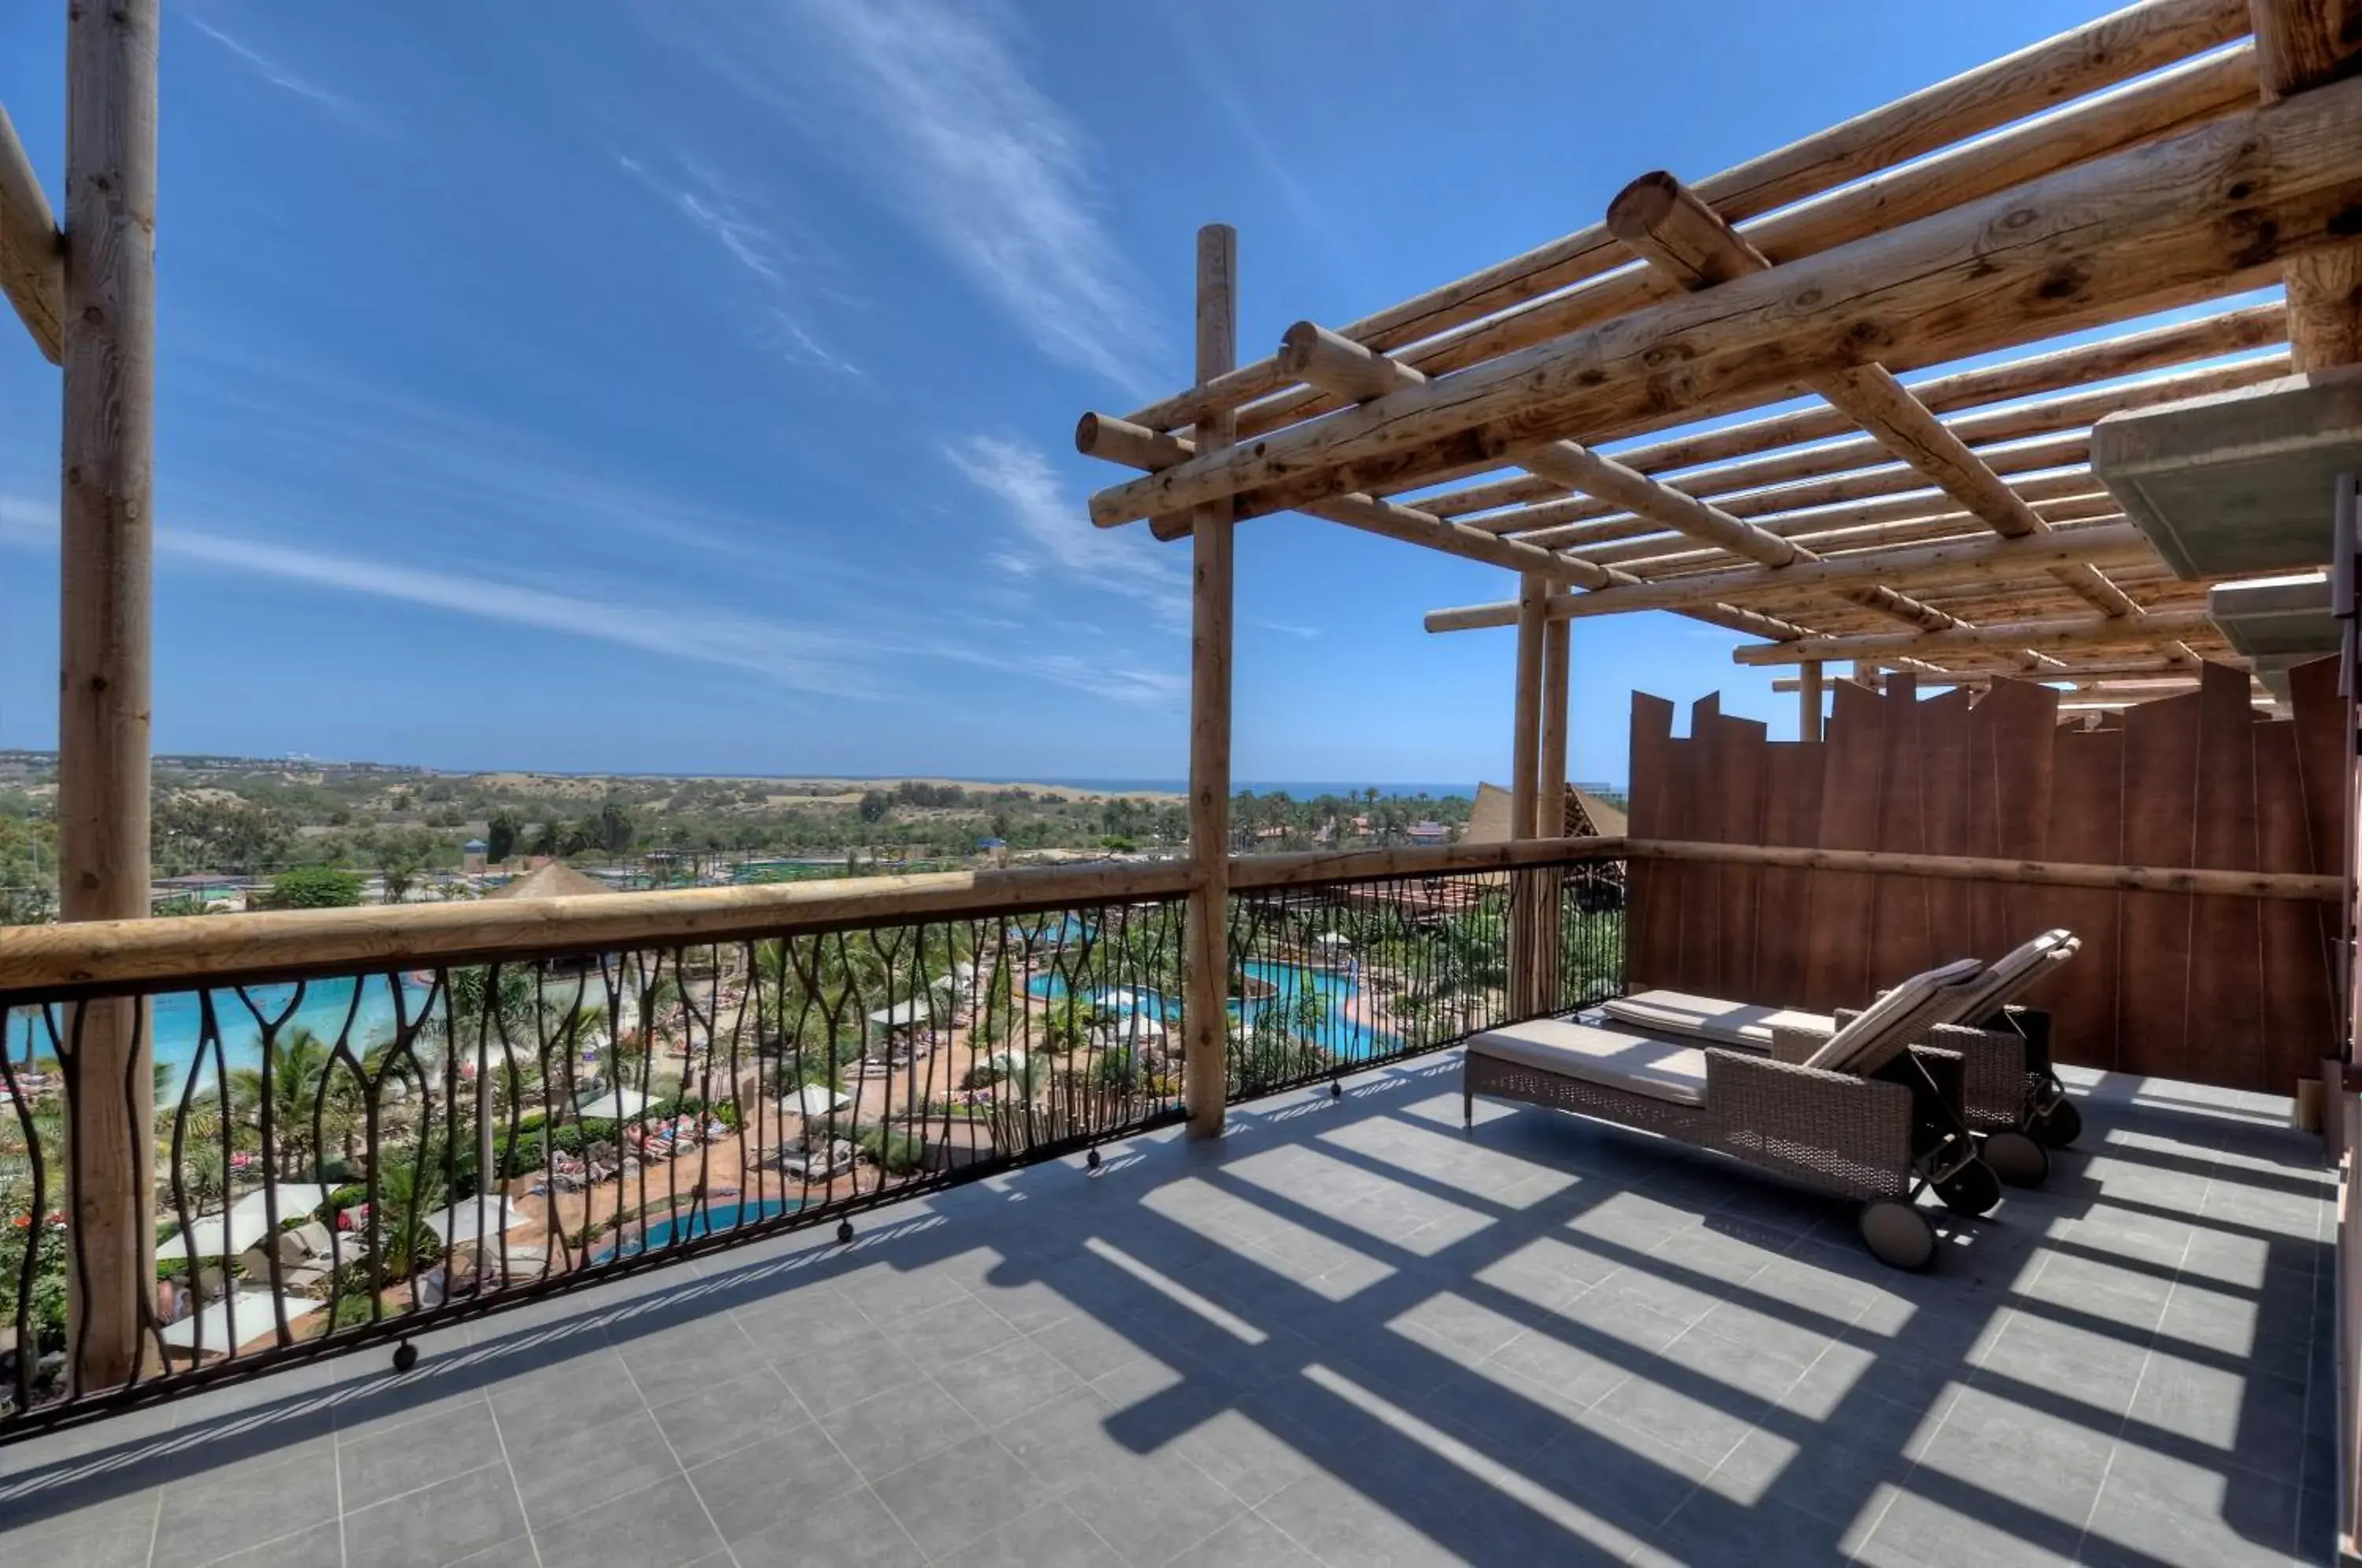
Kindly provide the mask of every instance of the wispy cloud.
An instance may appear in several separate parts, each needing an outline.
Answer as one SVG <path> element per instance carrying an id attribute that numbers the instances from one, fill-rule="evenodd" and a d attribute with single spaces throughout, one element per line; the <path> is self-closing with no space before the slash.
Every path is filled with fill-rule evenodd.
<path id="1" fill-rule="evenodd" d="M 356 107 L 352 101 L 301 77 L 215 26 L 182 11 L 192 26 L 248 65 L 259 77 L 282 90 L 328 108 L 350 114 Z"/>
<path id="2" fill-rule="evenodd" d="M 734 32 L 707 26 L 688 40 L 714 69 L 800 127 L 810 138 L 853 170 L 1052 357 L 1144 392 L 1157 341 L 1098 212 L 1088 149 L 1079 127 L 1029 78 L 1008 17 L 994 8 L 933 0 L 823 0 L 791 7 L 738 9 Z"/>
<path id="3" fill-rule="evenodd" d="M 720 605 L 646 596 L 625 599 L 590 586 L 512 580 L 212 531 L 170 526 L 160 529 L 157 543 L 161 557 L 214 570 L 393 602 L 752 673 L 787 690 L 854 700 L 883 699 L 894 694 L 880 679 L 895 661 L 946 664 L 1025 677 L 1130 705 L 1168 705 L 1187 690 L 1186 676 L 1126 661 L 1028 648 L 1010 633 L 1027 628 L 1004 624 L 979 641 L 961 642 L 944 637 L 940 619 L 838 628 L 745 615 Z M 48 552 L 57 546 L 55 504 L 0 493 L 0 545 Z"/>
<path id="4" fill-rule="evenodd" d="M 678 176 L 661 173 L 641 159 L 616 152 L 617 166 L 718 245 L 752 279 L 752 286 L 771 302 L 764 306 L 769 341 L 781 357 L 800 365 L 858 375 L 858 366 L 824 348 L 783 303 L 811 293 L 848 304 L 833 286 L 811 287 L 812 274 L 824 266 L 782 233 L 782 226 L 751 193 L 734 185 L 692 158 L 677 155 Z"/>
<path id="5" fill-rule="evenodd" d="M 1043 453 L 1021 442 L 976 435 L 948 447 L 944 456 L 971 482 L 996 499 L 1018 536 L 1013 545 L 996 553 L 994 559 L 1005 569 L 1027 576 L 1045 568 L 1103 591 L 1137 599 L 1167 628 L 1188 624 L 1187 586 L 1177 565 L 1134 534 L 1120 534 L 1093 527 L 1083 506 L 1065 494 Z"/>
<path id="6" fill-rule="evenodd" d="M 1320 634 L 1317 627 L 1301 624 L 1264 620 L 1260 620 L 1251 623 L 1262 629 L 1306 640 L 1316 639 Z"/>

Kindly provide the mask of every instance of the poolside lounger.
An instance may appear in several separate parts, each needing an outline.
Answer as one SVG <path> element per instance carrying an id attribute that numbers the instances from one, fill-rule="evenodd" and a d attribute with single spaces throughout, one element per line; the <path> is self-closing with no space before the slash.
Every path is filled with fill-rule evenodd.
<path id="1" fill-rule="evenodd" d="M 1873 1253 L 1895 1267 L 1920 1268 L 1934 1255 L 1935 1232 L 1912 1200 L 1928 1187 L 1955 1210 L 1981 1214 L 1999 1200 L 2001 1189 L 1960 1116 L 1961 1061 L 1957 1052 L 1911 1048 L 1983 973 L 1976 960 L 1963 960 L 1910 977 L 1824 1038 L 1781 1030 L 1772 1055 L 1654 1037 L 1563 1019 L 1541 1019 L 1485 1032 L 1468 1041 L 1463 1060 L 1463 1112 L 1472 1125 L 1477 1094 L 1561 1109 L 1688 1143 L 1864 1202 L 1860 1231 Z"/>
<path id="2" fill-rule="evenodd" d="M 2080 1132 L 2080 1118 L 2051 1067 L 2047 1015 L 2014 1006 L 2015 999 L 2047 971 L 2047 966 L 2073 956 L 2081 941 L 2063 929 L 2041 933 L 1995 962 L 1973 987 L 1959 994 L 1957 1016 L 1936 1018 L 1927 1043 L 1960 1050 L 1967 1061 L 1967 1107 L 1970 1126 L 1984 1133 L 2020 1132 L 2050 1149 L 2070 1145 Z M 1760 1051 L 1771 1051 L 1775 1030 L 1790 1029 L 1825 1035 L 1833 1032 L 1849 1014 L 1819 1014 L 1666 990 L 1649 990 L 1603 1002 L 1597 1010 L 1617 1024 L 1661 1036 Z M 2027 1185 L 2040 1180 L 2048 1162 L 2040 1153 L 2005 1143 L 1992 1153 L 1999 1174 Z"/>

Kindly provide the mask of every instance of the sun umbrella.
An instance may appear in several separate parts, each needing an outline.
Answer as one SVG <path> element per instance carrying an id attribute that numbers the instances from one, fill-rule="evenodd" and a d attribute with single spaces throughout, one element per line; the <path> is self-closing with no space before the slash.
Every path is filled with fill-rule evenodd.
<path id="1" fill-rule="evenodd" d="M 582 1119 L 633 1121 L 645 1116 L 656 1103 L 653 1098 L 627 1086 L 617 1085 L 580 1096 L 574 1104 L 577 1116 Z"/>
<path id="2" fill-rule="evenodd" d="M 480 1198 L 466 1200 L 421 1218 L 419 1223 L 447 1247 L 472 1241 L 480 1235 L 491 1236 L 529 1224 L 530 1219 L 506 1198 Z"/>
<path id="3" fill-rule="evenodd" d="M 222 1354 L 241 1343 L 276 1333 L 278 1320 L 271 1295 L 268 1290 L 240 1292 L 162 1328 L 162 1337 L 166 1344 L 185 1350 L 200 1344 L 200 1329 L 204 1354 Z M 290 1331 L 324 1309 L 324 1303 L 299 1296 L 277 1297 L 278 1309 L 283 1310 Z"/>
<path id="4" fill-rule="evenodd" d="M 226 1216 L 217 1213 L 196 1217 L 185 1231 L 156 1244 L 155 1256 L 160 1261 L 201 1259 L 239 1255 L 263 1240 L 270 1233 L 268 1222 L 259 1205 L 248 1213 L 234 1209 Z"/>
<path id="5" fill-rule="evenodd" d="M 324 1203 L 332 1188 L 323 1183 L 281 1183 L 272 1187 L 249 1193 L 231 1206 L 230 1212 L 233 1217 L 267 1218 L 267 1202 L 275 1202 L 278 1219 L 282 1223 L 307 1217 Z"/>

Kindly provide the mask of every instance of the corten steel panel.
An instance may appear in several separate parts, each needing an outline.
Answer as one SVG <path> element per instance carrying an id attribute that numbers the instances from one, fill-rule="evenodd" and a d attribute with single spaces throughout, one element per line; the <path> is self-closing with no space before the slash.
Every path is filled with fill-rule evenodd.
<path id="1" fill-rule="evenodd" d="M 1713 837 L 1727 842 L 1760 845 L 1763 841 L 1768 738 L 1763 723 L 1723 715 L 1705 727 L 1701 741 L 1710 760 L 1705 782 L 1712 794 L 1716 818 Z M 1716 944 L 1718 983 L 1713 994 L 1745 999 L 1759 996 L 1757 934 L 1761 869 L 1751 866 L 1732 865 L 1722 867 L 1718 889 L 1719 936 Z"/>
<path id="2" fill-rule="evenodd" d="M 2119 1007 L 2120 1066 L 2128 1072 L 2172 1077 L 2191 1067 L 2189 1006 L 2195 899 L 2183 895 L 2136 891 L 2124 895 L 2122 909 L 2123 969 Z M 2125 861 L 2152 867 L 2186 867 L 2193 863 L 2201 700 L 2196 692 L 2137 704 L 2125 714 Z"/>
<path id="3" fill-rule="evenodd" d="M 1920 741 L 1921 841 L 1926 852 L 1951 856 L 1970 855 L 1969 831 L 1970 691 L 1957 688 L 1917 704 L 1916 714 Z M 1926 879 L 1923 882 L 1930 936 L 1929 951 L 1933 963 L 1970 955 L 1992 957 L 1976 950 L 1970 911 L 1976 884 L 1959 880 Z"/>
<path id="4" fill-rule="evenodd" d="M 1876 693 L 1848 679 L 1834 684 L 1832 712 L 1824 748 L 1827 762 L 1817 842 L 1820 848 L 1874 848 L 1884 749 L 1882 703 Z M 1811 935 L 1802 1005 L 1821 1009 L 1861 1006 L 1871 992 L 1872 878 L 1865 874 L 1815 872 L 1807 925 Z"/>
<path id="5" fill-rule="evenodd" d="M 1628 862 L 1626 925 L 1628 983 L 1635 988 L 1671 987 L 1678 933 L 1678 911 L 1667 905 L 1677 895 L 1667 863 L 1636 860 Z M 1635 691 L 1631 712 L 1629 831 L 1636 837 L 1667 837 L 1673 704 L 1659 698 Z"/>
<path id="6" fill-rule="evenodd" d="M 1709 862 L 1678 864 L 1675 876 L 1680 920 L 1675 967 L 1677 989 L 1711 990 L 1719 980 L 1720 910 L 1717 899 L 1721 867 Z M 1672 786 L 1668 796 L 1679 837 L 1693 840 L 1712 837 L 1711 791 L 1705 745 L 1698 739 L 1719 719 L 1718 693 L 1692 704 L 1688 738 L 1675 741 L 1672 747 Z"/>
<path id="7" fill-rule="evenodd" d="M 1759 883 L 1757 994 L 1748 999 L 1777 1005 L 1795 1005 L 1805 997 L 1809 948 L 1809 912 L 1816 872 L 1788 867 L 1764 867 Z M 1827 748 L 1821 742 L 1769 745 L 1764 843 L 1783 846 L 1816 846 L 1817 842 Z"/>
<path id="8" fill-rule="evenodd" d="M 2002 858 L 2047 858 L 2054 751 L 2058 739 L 2058 691 L 2036 683 L 2010 680 L 1996 683 L 1974 706 L 1970 714 L 1970 853 Z M 1975 948 L 1980 957 L 1995 958 L 2049 925 L 2039 917 L 2049 889 L 1980 882 L 1971 890 Z"/>
<path id="9" fill-rule="evenodd" d="M 1908 674 L 1891 675 L 1882 701 L 1884 748 L 1874 848 L 1893 853 L 1923 853 L 1926 847 L 1924 835 L 1926 761 L 1915 682 Z M 1931 966 L 1934 947 L 1930 921 L 1930 879 L 1888 876 L 1876 878 L 1868 989 L 1848 1005 L 1865 1006 L 1871 993 Z"/>
<path id="10" fill-rule="evenodd" d="M 2345 724 L 2345 700 L 2338 692 L 2336 661 L 2332 657 L 2298 666 L 2289 672 L 2305 812 L 2312 859 L 2308 869 L 2317 875 L 2340 876 L 2345 868 L 2345 835 L 2347 748 L 2341 743 Z"/>
<path id="11" fill-rule="evenodd" d="M 2031 932 L 2058 925 L 2073 931 L 2083 942 L 2077 956 L 2058 967 L 2064 972 L 2043 982 L 2027 999 L 2052 1011 L 2055 1052 L 2061 1061 L 2112 1070 L 2121 1065 L 2118 1031 L 2122 963 L 2122 900 L 2127 896 L 2098 889 L 2014 888 L 2011 910 L 2013 919 Z M 2123 860 L 2125 734 L 2121 730 L 2089 732 L 2058 731 L 2050 762 L 2051 787 L 2045 834 L 2047 855 L 2061 861 L 2115 865 Z"/>
<path id="12" fill-rule="evenodd" d="M 2334 907 L 2327 903 L 2261 900 L 2263 1024 L 2267 1058 L 2282 1093 L 2289 1080 L 2313 1076 L 2337 1045 L 2336 1009 L 2331 957 L 2336 921 Z M 2312 873 L 2313 853 L 2307 820 L 2298 723 L 2281 722 L 2258 724 L 2255 731 L 2259 867 L 2267 872 Z"/>
<path id="13" fill-rule="evenodd" d="M 2292 1094 L 2292 1081 L 2274 1085 L 2264 1054 L 2260 900 L 2203 897 L 2193 900 L 2189 1043 L 2191 1070 L 2174 1075 L 2199 1081 Z M 2213 868 L 2255 869 L 2258 856 L 2255 730 L 2257 723 L 2246 672 L 2210 664 L 2202 671 L 2193 845 L 2194 864 Z"/>

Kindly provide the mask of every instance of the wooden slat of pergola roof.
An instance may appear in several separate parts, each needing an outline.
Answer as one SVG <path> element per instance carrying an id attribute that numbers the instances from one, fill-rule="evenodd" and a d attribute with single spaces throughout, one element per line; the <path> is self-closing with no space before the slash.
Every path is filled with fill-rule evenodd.
<path id="1" fill-rule="evenodd" d="M 1149 473 L 1093 496 L 1101 526 L 1148 517 L 1169 537 L 1209 504 L 1235 521 L 1292 507 L 1555 583 L 1549 618 L 1664 608 L 1786 646 L 1741 648 L 1744 663 L 1862 657 L 1926 670 L 2065 672 L 2142 652 L 2180 667 L 2226 649 L 2202 614 L 2205 584 L 2178 581 L 2136 540 L 2088 466 L 2090 425 L 2110 414 L 2236 388 L 2362 352 L 2362 332 L 2318 285 L 2349 251 L 2362 196 L 2362 85 L 2321 1 L 2149 0 L 1692 187 L 1661 173 L 1628 186 L 1604 223 L 1335 332 L 1300 322 L 1275 357 L 1134 414 L 1138 442 L 1080 445 Z M 2290 348 L 2283 304 L 2245 305 L 2054 348 L 2040 340 L 2268 286 L 2290 265 L 2312 279 Z M 1242 446 L 1212 458 L 1166 433 L 1212 406 L 1237 410 Z M 1707 430 L 1676 427 L 1789 399 L 1811 386 L 1828 404 Z M 1436 631 L 1514 623 L 1513 601 L 1430 615 Z M 1943 363 L 2018 346 L 2007 363 L 1945 372 Z"/>

